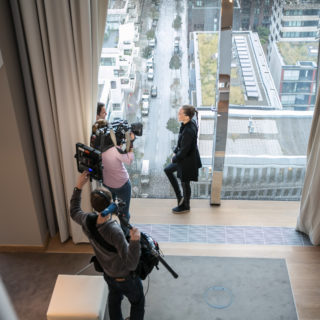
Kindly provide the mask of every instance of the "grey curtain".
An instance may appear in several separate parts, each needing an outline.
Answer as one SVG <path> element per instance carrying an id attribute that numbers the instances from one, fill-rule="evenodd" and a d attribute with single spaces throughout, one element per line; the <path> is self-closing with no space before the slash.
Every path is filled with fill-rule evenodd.
<path id="1" fill-rule="evenodd" d="M 46 207 L 46 215 L 51 235 L 56 232 L 56 220 L 62 241 L 68 239 L 71 231 L 74 242 L 87 241 L 81 230 L 74 224 L 69 222 L 69 201 L 78 175 L 74 156 L 76 142 L 88 144 L 94 112 L 96 108 L 98 81 L 98 70 L 104 32 L 108 2 L 104 0 L 12 0 L 12 10 L 15 22 L 24 77 L 35 143 L 37 150 L 38 161 L 44 200 Z M 90 209 L 88 188 L 83 195 L 83 200 L 84 209 Z"/>
<path id="2" fill-rule="evenodd" d="M 297 221 L 296 229 L 308 235 L 313 245 L 320 245 L 320 199 L 319 195 L 320 185 L 320 101 L 319 78 L 320 56 L 320 42 L 319 40 L 318 61 L 317 84 L 317 97 L 310 134 L 307 152 L 307 167 L 304 185 L 302 192 L 300 207 L 300 212 Z"/>

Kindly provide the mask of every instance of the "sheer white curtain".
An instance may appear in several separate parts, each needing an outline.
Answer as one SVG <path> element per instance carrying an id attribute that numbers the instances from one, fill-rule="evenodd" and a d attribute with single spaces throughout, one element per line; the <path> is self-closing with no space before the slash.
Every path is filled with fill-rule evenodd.
<path id="1" fill-rule="evenodd" d="M 300 212 L 298 217 L 296 229 L 308 235 L 312 244 L 315 245 L 320 245 L 320 198 L 319 194 L 320 186 L 320 95 L 319 84 L 320 52 L 320 41 L 319 41 L 318 64 L 318 73 L 317 77 L 318 81 L 318 85 L 317 98 L 315 106 L 313 118 L 309 140 L 307 154 L 307 167 L 304 185 L 302 192 L 300 207 Z"/>
<path id="2" fill-rule="evenodd" d="M 28 57 L 32 76 L 33 86 L 40 121 L 56 216 L 60 233 L 61 241 L 65 241 L 70 235 L 70 229 L 74 243 L 88 241 L 80 229 L 72 221 L 69 225 L 69 202 L 78 175 L 75 158 L 75 143 L 80 142 L 88 144 L 97 102 L 98 70 L 107 12 L 108 0 L 17 0 L 22 22 Z M 83 209 L 89 209 L 89 189 L 83 192 Z"/>

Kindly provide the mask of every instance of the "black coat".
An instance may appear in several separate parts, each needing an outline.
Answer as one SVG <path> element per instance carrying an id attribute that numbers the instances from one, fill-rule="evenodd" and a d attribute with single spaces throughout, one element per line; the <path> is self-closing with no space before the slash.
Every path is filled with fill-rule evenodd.
<path id="1" fill-rule="evenodd" d="M 183 181 L 198 181 L 198 169 L 202 167 L 201 161 L 197 145 L 197 135 L 198 129 L 196 123 L 192 120 L 185 124 L 181 124 L 178 140 L 177 146 L 174 151 L 175 155 L 172 160 L 173 163 L 177 163 L 178 167 L 177 176 Z"/>

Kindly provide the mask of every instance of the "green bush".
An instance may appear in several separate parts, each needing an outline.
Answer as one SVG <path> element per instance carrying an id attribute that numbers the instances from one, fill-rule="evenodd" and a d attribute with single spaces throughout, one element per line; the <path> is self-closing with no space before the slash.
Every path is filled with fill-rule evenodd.
<path id="1" fill-rule="evenodd" d="M 144 48 L 142 52 L 142 57 L 146 59 L 147 59 L 151 57 L 152 49 L 152 48 L 148 46 Z"/>
<path id="2" fill-rule="evenodd" d="M 175 134 L 177 134 L 179 131 L 180 125 L 178 121 L 174 118 L 169 118 L 171 119 L 168 119 L 166 128 Z"/>
<path id="3" fill-rule="evenodd" d="M 172 69 L 176 69 L 174 70 L 180 69 L 181 65 L 181 59 L 179 55 L 175 54 L 174 54 L 170 60 L 169 64 L 169 68 Z"/>
<path id="4" fill-rule="evenodd" d="M 180 15 L 177 15 L 173 22 L 173 27 L 176 31 L 177 30 L 181 28 L 182 20 Z"/>
<path id="5" fill-rule="evenodd" d="M 155 30 L 154 29 L 150 29 L 149 31 L 148 29 L 146 36 L 147 34 L 147 39 L 150 40 L 155 38 Z"/>

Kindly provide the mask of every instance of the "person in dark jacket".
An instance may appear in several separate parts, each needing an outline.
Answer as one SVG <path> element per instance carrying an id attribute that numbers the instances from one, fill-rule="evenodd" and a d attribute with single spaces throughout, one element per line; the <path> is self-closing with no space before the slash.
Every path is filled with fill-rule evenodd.
<path id="1" fill-rule="evenodd" d="M 105 216 L 100 213 L 108 207 L 112 200 L 112 193 L 106 188 L 100 188 L 96 189 L 91 192 L 91 204 L 94 210 L 97 212 L 95 226 L 99 235 L 103 238 L 105 242 L 116 249 L 110 252 L 109 248 L 104 247 L 90 231 L 87 221 L 91 213 L 86 213 L 81 210 L 81 194 L 83 186 L 89 181 L 89 172 L 84 171 L 79 177 L 70 202 L 70 208 L 71 218 L 82 227 L 82 229 L 87 236 L 92 246 L 97 259 L 104 272 L 104 278 L 108 285 L 109 291 L 108 296 L 109 318 L 113 320 L 123 319 L 121 308 L 121 303 L 124 295 L 127 297 L 131 305 L 130 315 L 130 319 L 143 320 L 144 316 L 144 309 L 145 301 L 141 279 L 133 273 L 139 263 L 141 246 L 140 245 L 140 231 L 134 227 L 130 230 L 130 242 L 128 243 L 121 228 L 116 220 L 112 220 L 110 214 Z"/>
<path id="2" fill-rule="evenodd" d="M 175 149 L 171 164 L 168 165 L 164 170 L 175 192 L 178 202 L 178 206 L 172 209 L 173 213 L 182 213 L 190 210 L 190 202 L 191 192 L 190 181 L 198 181 L 198 169 L 202 167 L 201 161 L 197 145 L 197 138 L 198 128 L 196 122 L 192 119 L 197 111 L 192 105 L 184 105 L 179 108 L 178 119 L 181 124 L 177 145 Z M 181 184 L 183 192 L 182 194 L 176 177 L 173 173 L 177 172 L 177 177 L 181 180 Z"/>

